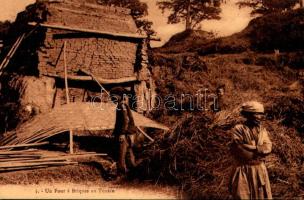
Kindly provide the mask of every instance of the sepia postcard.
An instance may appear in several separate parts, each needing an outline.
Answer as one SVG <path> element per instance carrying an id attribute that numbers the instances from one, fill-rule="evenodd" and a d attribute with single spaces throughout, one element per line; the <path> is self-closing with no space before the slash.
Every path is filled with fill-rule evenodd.
<path id="1" fill-rule="evenodd" d="M 302 199 L 304 195 L 304 6 L 304 0 L 0 0 L 0 199 Z"/>

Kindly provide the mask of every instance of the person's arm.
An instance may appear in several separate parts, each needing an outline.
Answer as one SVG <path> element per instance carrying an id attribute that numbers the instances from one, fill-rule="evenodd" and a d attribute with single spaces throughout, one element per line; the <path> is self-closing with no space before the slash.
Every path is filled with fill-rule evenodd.
<path id="1" fill-rule="evenodd" d="M 237 126 L 232 132 L 232 153 L 236 156 L 241 159 L 251 159 L 254 157 L 256 150 L 255 146 L 254 145 L 244 144 L 243 138 L 242 135 L 242 130 Z"/>
<path id="2" fill-rule="evenodd" d="M 242 148 L 243 148 L 249 151 L 255 152 L 257 150 L 257 146 L 256 145 L 242 144 Z"/>
<path id="3" fill-rule="evenodd" d="M 263 134 L 262 138 L 262 142 L 263 141 L 261 145 L 257 145 L 257 152 L 260 154 L 265 155 L 269 154 L 272 150 L 272 143 L 269 137 L 268 132 L 265 128 L 262 133 Z"/>
<path id="4" fill-rule="evenodd" d="M 232 152 L 238 159 L 243 160 L 248 160 L 254 158 L 256 150 L 246 150 L 248 149 L 244 148 L 244 145 L 242 144 L 238 144 L 234 142 L 232 145 Z"/>

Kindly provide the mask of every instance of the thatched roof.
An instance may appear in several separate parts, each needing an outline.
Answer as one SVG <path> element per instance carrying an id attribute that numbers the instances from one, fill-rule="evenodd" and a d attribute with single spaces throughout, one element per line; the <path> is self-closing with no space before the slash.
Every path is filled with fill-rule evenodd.
<path id="1" fill-rule="evenodd" d="M 130 9 L 125 8 L 117 7 L 102 6 L 97 4 L 87 3 L 84 1 L 66 0 L 61 2 L 56 1 L 54 2 L 46 1 L 45 3 L 48 13 L 47 19 L 44 23 L 50 26 L 57 27 L 72 29 L 79 30 L 88 30 L 92 32 L 99 33 L 109 33 L 121 35 L 138 35 L 138 30 L 134 21 L 130 13 Z"/>
<path id="2" fill-rule="evenodd" d="M 83 131 L 87 130 L 91 131 L 104 130 L 109 130 L 114 129 L 116 114 L 116 106 L 112 103 L 70 103 L 54 108 L 48 113 L 44 113 L 36 116 L 31 120 L 19 126 L 14 132 L 8 133 L 5 137 L 0 140 L 0 145 L 6 145 L 19 144 L 42 141 L 48 138 L 66 131 L 70 130 Z M 166 130 L 169 128 L 146 117 L 133 111 L 133 115 L 135 120 L 135 125 L 141 127 L 148 127 Z"/>

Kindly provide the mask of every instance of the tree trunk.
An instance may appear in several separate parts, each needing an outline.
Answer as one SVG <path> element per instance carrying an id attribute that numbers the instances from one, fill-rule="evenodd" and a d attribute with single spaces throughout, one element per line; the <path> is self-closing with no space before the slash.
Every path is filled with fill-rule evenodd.
<path id="1" fill-rule="evenodd" d="M 190 30 L 191 28 L 191 0 L 188 0 L 187 14 L 186 19 L 186 30 Z"/>

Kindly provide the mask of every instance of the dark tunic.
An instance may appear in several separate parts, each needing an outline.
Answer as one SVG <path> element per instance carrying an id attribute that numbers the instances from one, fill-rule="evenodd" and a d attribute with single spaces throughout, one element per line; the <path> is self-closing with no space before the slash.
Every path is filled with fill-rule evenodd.
<path id="1" fill-rule="evenodd" d="M 116 120 L 114 129 L 113 134 L 115 137 L 119 137 L 121 135 L 133 134 L 136 133 L 136 129 L 134 119 L 130 108 L 126 103 L 122 102 L 118 103 L 116 111 Z"/>

